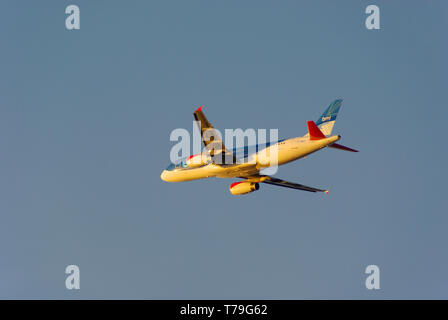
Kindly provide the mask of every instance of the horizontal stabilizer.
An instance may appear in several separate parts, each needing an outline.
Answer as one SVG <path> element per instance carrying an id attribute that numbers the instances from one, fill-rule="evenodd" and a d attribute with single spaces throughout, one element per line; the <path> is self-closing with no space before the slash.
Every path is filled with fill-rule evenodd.
<path id="1" fill-rule="evenodd" d="M 309 135 L 310 140 L 318 140 L 326 138 L 326 137 L 313 121 L 307 121 L 307 123 Z"/>
<path id="2" fill-rule="evenodd" d="M 359 152 L 358 150 L 352 149 L 348 147 L 335 143 L 332 144 L 328 146 L 328 147 L 342 150 L 352 152 Z"/>

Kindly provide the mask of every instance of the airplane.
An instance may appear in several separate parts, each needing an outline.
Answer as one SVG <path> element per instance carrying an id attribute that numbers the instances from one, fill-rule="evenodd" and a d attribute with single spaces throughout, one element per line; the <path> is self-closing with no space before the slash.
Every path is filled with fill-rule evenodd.
<path id="1" fill-rule="evenodd" d="M 304 136 L 287 139 L 282 139 L 275 142 L 256 145 L 249 153 L 250 147 L 234 148 L 230 150 L 226 149 L 221 139 L 202 111 L 203 106 L 199 107 L 193 114 L 200 131 L 202 141 L 205 147 L 203 152 L 183 159 L 177 164 L 171 163 L 161 174 L 161 180 L 168 182 L 182 182 L 213 177 L 224 178 L 238 178 L 243 180 L 231 184 L 229 188 L 231 194 L 236 195 L 248 194 L 259 189 L 261 183 L 312 192 L 323 192 L 328 194 L 328 190 L 303 185 L 263 174 L 262 170 L 270 167 L 272 163 L 266 157 L 275 152 L 277 158 L 275 164 L 279 166 L 297 160 L 326 147 L 352 152 L 359 151 L 336 143 L 342 137 L 338 135 L 331 135 L 334 124 L 342 103 L 342 99 L 338 99 L 332 102 L 317 121 L 307 121 L 308 132 Z"/>

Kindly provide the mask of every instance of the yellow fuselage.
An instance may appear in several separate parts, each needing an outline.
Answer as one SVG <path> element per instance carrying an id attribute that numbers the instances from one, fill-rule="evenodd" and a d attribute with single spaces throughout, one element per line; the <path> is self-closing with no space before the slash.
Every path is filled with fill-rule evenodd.
<path id="1" fill-rule="evenodd" d="M 335 135 L 319 140 L 311 140 L 307 137 L 298 137 L 285 140 L 272 145 L 248 157 L 243 163 L 218 165 L 220 164 L 211 163 L 195 168 L 175 168 L 172 170 L 164 170 L 161 175 L 161 179 L 168 182 L 180 182 L 207 178 L 212 177 L 228 178 L 244 176 L 254 174 L 258 174 L 260 170 L 268 167 L 285 164 L 289 162 L 294 161 L 319 150 L 339 140 L 341 136 Z"/>

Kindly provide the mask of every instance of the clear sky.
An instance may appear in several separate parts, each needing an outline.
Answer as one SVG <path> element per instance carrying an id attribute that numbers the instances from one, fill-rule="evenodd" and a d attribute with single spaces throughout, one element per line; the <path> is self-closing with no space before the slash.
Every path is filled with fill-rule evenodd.
<path id="1" fill-rule="evenodd" d="M 266 1 L 256 0 L 196 1 L 0 1 L 0 215 L 0 298 L 295 298 L 448 298 L 447 169 L 446 129 L 447 107 L 447 1 Z M 173 184 L 160 181 L 160 172 L 169 164 L 170 132 L 177 127 L 192 130 L 193 110 L 203 103 L 206 115 L 216 128 L 278 128 L 280 138 L 304 135 L 307 120 L 316 120 L 333 99 L 344 98 L 334 132 L 342 135 L 341 143 L 360 150 L 358 154 L 326 149 L 280 168 L 276 176 L 312 186 L 330 188 L 329 196 L 264 185 L 257 192 L 241 197 L 232 196 L 227 188 L 236 180 L 220 179 Z M 65 6 L 77 3 L 81 12 L 81 30 L 69 31 L 65 29 Z M 65 289 L 65 266 L 76 263 L 81 269 L 81 290 Z M 366 30 L 364 9 L 370 4 L 377 4 L 381 11 L 381 30 Z M 365 289 L 365 267 L 371 264 L 379 265 L 381 290 L 373 291 Z"/>

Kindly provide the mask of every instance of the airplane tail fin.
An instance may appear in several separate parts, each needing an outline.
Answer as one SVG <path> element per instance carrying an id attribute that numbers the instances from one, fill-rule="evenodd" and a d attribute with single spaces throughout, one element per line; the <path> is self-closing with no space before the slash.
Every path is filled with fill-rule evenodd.
<path id="1" fill-rule="evenodd" d="M 332 102 L 325 111 L 316 122 L 316 124 L 323 133 L 325 136 L 331 135 L 332 130 L 334 126 L 337 115 L 340 109 L 342 103 L 342 99 L 337 99 Z"/>

